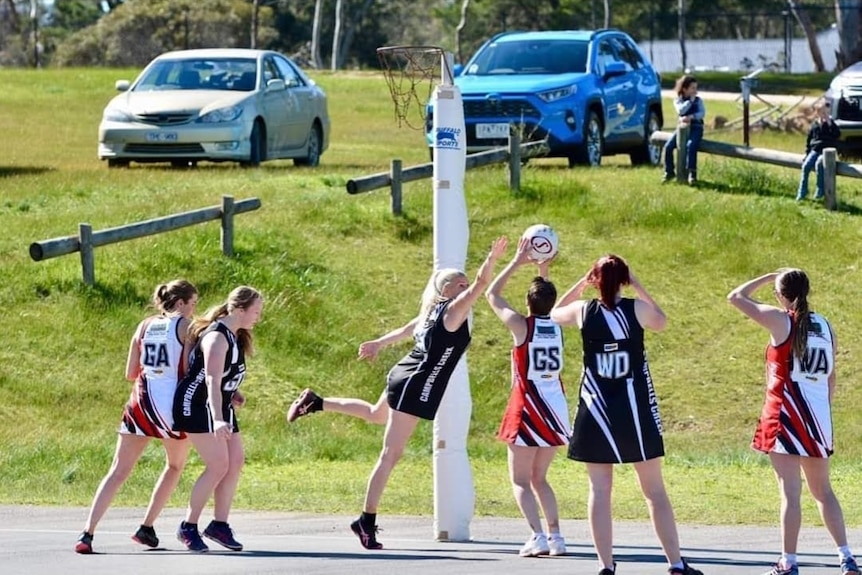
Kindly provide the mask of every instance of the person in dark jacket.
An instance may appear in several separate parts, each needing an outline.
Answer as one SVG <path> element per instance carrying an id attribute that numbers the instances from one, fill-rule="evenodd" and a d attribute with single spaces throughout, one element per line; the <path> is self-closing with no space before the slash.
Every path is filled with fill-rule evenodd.
<path id="1" fill-rule="evenodd" d="M 821 157 L 824 148 L 836 147 L 840 136 L 840 130 L 832 118 L 830 103 L 826 101 L 819 111 L 819 117 L 812 123 L 807 136 L 805 157 L 803 161 L 800 181 L 797 193 L 796 200 L 801 201 L 807 196 L 809 175 L 812 170 L 816 168 L 816 186 L 815 199 L 821 199 L 824 195 L 824 171 Z"/>

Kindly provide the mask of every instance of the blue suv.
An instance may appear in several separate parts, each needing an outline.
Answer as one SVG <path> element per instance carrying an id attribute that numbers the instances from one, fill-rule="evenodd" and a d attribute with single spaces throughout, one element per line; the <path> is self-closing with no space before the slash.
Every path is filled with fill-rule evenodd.
<path id="1" fill-rule="evenodd" d="M 568 158 L 569 166 L 582 165 L 599 166 L 603 155 L 629 154 L 633 164 L 659 165 L 661 148 L 651 143 L 649 137 L 652 132 L 661 129 L 663 122 L 659 76 L 631 37 L 619 30 L 606 29 L 595 31 L 545 31 L 501 33 L 488 40 L 465 65 L 455 67 L 455 84 L 460 88 L 464 105 L 468 153 L 506 145 L 511 123 L 520 130 L 524 141 L 548 140 L 549 156 Z M 433 121 L 429 110 L 426 126 L 426 140 L 433 147 L 431 129 Z"/>

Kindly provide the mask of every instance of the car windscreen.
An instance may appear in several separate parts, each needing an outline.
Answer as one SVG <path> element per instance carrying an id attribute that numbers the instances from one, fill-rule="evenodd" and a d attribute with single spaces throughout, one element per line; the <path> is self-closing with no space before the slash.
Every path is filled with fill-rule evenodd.
<path id="1" fill-rule="evenodd" d="M 167 59 L 158 61 L 148 68 L 134 86 L 133 91 L 179 90 L 218 90 L 251 91 L 257 87 L 257 63 L 255 59 L 229 58 L 208 58 L 206 59 Z"/>
<path id="2" fill-rule="evenodd" d="M 526 40 L 517 41 L 493 42 L 484 47 L 468 65 L 463 74 L 469 75 L 502 75 L 585 73 L 589 42 L 577 40 Z"/>

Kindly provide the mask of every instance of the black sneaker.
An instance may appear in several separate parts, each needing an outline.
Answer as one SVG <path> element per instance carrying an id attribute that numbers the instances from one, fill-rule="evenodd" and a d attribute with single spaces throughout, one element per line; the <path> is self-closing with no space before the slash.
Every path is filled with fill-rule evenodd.
<path id="1" fill-rule="evenodd" d="M 697 184 L 697 176 L 695 172 L 690 172 L 687 180 L 689 185 L 692 186 L 696 186 Z"/>
<path id="2" fill-rule="evenodd" d="M 200 553 L 207 552 L 209 549 L 207 545 L 203 542 L 196 525 L 192 526 L 183 521 L 177 531 L 177 539 L 186 546 L 189 551 Z"/>
<path id="3" fill-rule="evenodd" d="M 87 532 L 83 532 L 79 537 L 75 547 L 75 552 L 79 554 L 93 554 L 92 542 L 93 540 L 93 535 Z"/>
<path id="4" fill-rule="evenodd" d="M 667 183 L 672 182 L 675 178 L 675 174 L 664 174 L 661 180 L 661 183 Z"/>
<path id="5" fill-rule="evenodd" d="M 687 562 L 683 561 L 683 568 L 681 569 L 677 567 L 671 567 L 668 571 L 669 575 L 704 575 L 701 571 L 694 568 L 687 564 Z"/>
<path id="6" fill-rule="evenodd" d="M 131 539 L 136 542 L 151 548 L 157 548 L 159 545 L 159 540 L 152 526 L 141 525 L 134 535 L 131 536 Z"/>
<path id="7" fill-rule="evenodd" d="M 598 575 L 615 575 L 615 572 L 616 564 L 614 561 L 613 568 L 613 569 L 608 568 L 604 568 L 600 571 Z"/>
<path id="8" fill-rule="evenodd" d="M 203 535 L 230 550 L 235 551 L 242 551 L 243 545 L 234 538 L 232 530 L 227 523 L 212 521 L 204 531 Z"/>
<path id="9" fill-rule="evenodd" d="M 311 389 L 306 388 L 292 404 L 288 410 L 287 415 L 287 422 L 291 423 L 300 417 L 314 412 L 322 410 L 322 398 L 316 394 Z"/>
<path id="10" fill-rule="evenodd" d="M 366 529 L 358 519 L 350 524 L 350 528 L 359 539 L 361 544 L 365 549 L 374 550 L 379 550 L 383 548 L 382 544 L 376 540 L 376 535 L 378 531 L 378 527 L 374 526 L 370 529 Z"/>

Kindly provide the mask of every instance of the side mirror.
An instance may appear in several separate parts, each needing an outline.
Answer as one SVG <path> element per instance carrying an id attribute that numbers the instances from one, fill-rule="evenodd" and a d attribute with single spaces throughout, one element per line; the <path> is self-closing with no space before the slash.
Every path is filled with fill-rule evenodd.
<path id="1" fill-rule="evenodd" d="M 130 82 L 127 80 L 117 80 L 115 83 L 115 89 L 120 92 L 124 92 L 128 90 L 130 86 Z"/>
<path id="2" fill-rule="evenodd" d="M 268 81 L 266 87 L 266 91 L 282 91 L 286 89 L 286 85 L 284 80 L 279 78 L 280 79 L 272 79 Z"/>
<path id="3" fill-rule="evenodd" d="M 628 69 L 624 63 L 616 61 L 608 63 L 605 67 L 604 78 L 606 80 L 613 77 L 621 76 L 627 73 Z"/>
<path id="4" fill-rule="evenodd" d="M 464 66 L 461 64 L 455 64 L 453 68 L 453 76 L 456 77 L 460 76 L 464 69 Z"/>

